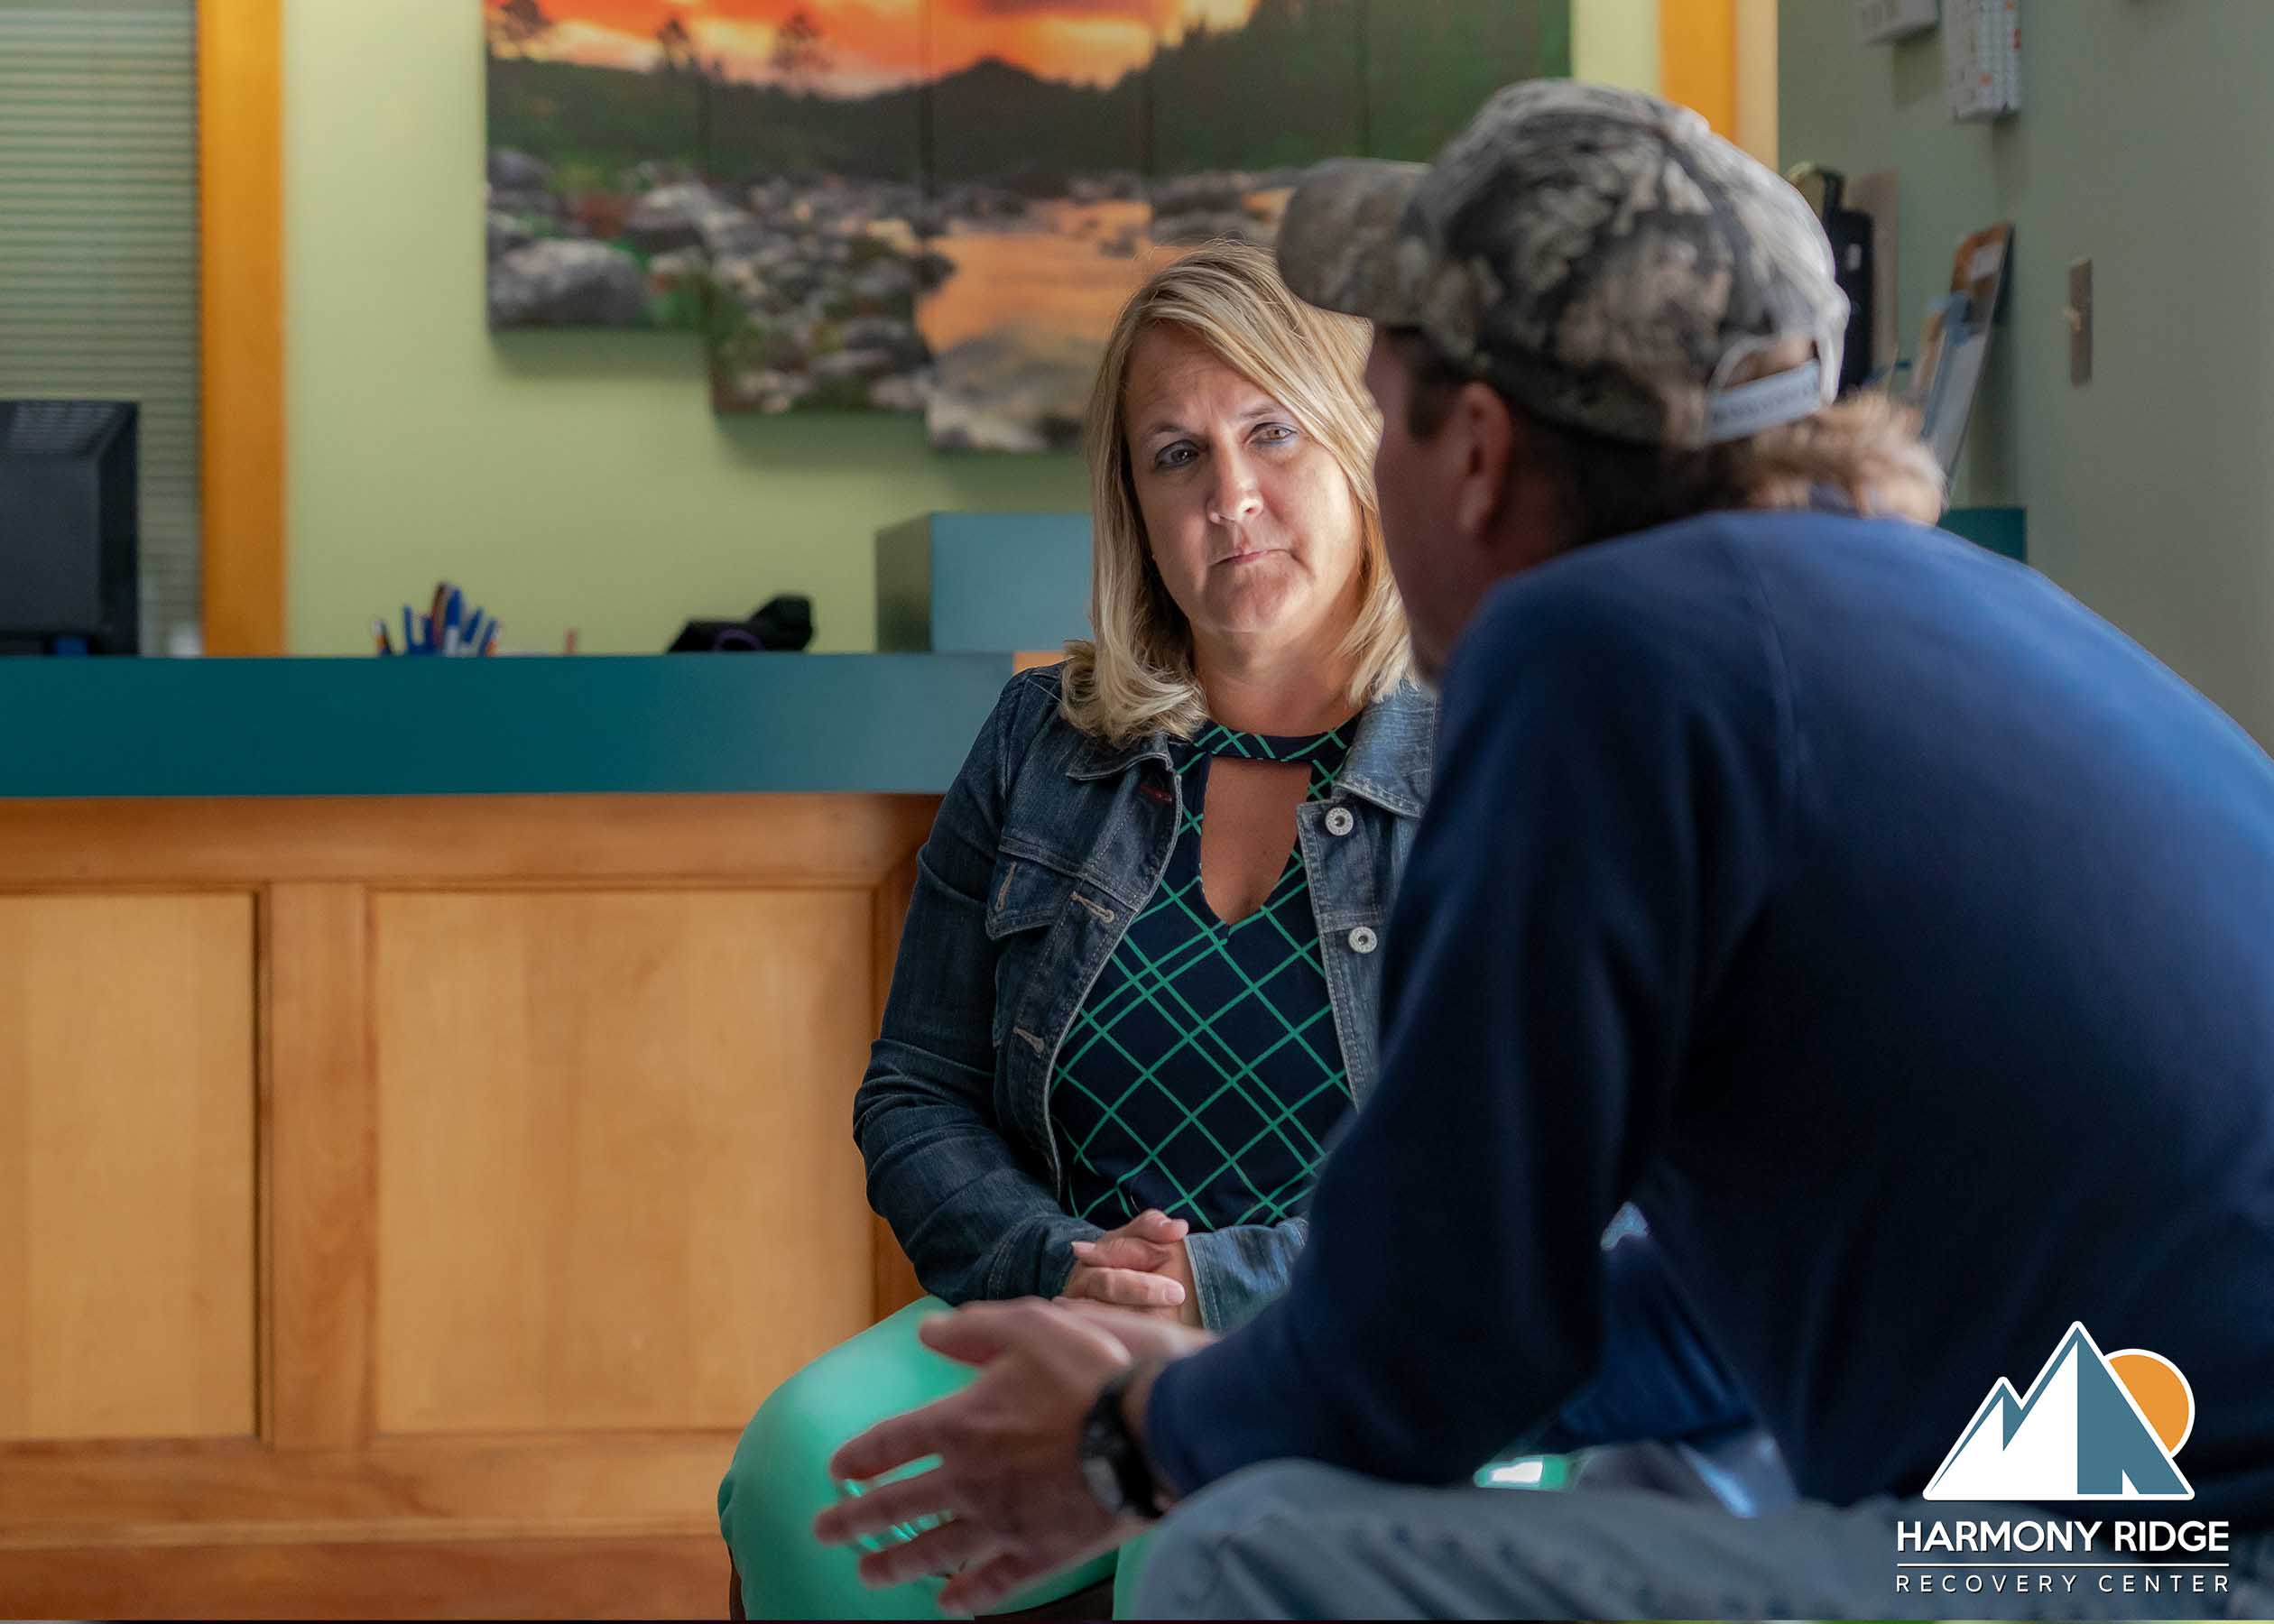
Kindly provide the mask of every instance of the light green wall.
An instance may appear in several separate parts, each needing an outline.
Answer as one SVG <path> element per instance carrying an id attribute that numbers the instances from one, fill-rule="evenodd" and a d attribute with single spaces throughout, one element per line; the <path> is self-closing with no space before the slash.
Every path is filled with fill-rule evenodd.
<path id="1" fill-rule="evenodd" d="M 1583 80 L 1621 86 L 1656 94 L 1659 85 L 1659 0 L 1573 0 L 1572 21 L 1573 77 Z"/>
<path id="2" fill-rule="evenodd" d="M 483 318 L 481 35 L 475 0 L 288 0 L 285 12 L 287 327 L 290 455 L 289 636 L 295 654 L 368 652 L 368 621 L 425 595 L 446 575 L 504 618 L 509 646 L 556 649 L 570 625 L 588 651 L 659 651 L 689 616 L 744 614 L 777 591 L 813 597 L 819 651 L 874 647 L 874 531 L 926 510 L 1078 509 L 1087 494 L 1077 458 L 933 455 L 917 420 L 844 417 L 751 420 L 714 417 L 698 341 L 669 334 L 524 333 L 493 340 Z"/>
<path id="3" fill-rule="evenodd" d="M 2274 5 L 2250 0 L 2061 0 L 2027 7 L 2021 112 L 1995 126 L 1954 125 L 1945 112 L 1937 34 L 1891 47 L 1854 44 L 1850 5 L 1782 0 L 1779 114 L 1783 161 L 1814 160 L 1854 174 L 1890 166 L 1901 171 L 1900 309 L 1909 354 L 1928 295 L 1946 285 L 1953 247 L 1964 232 L 2005 218 L 2017 227 L 2009 318 L 1998 334 L 1961 469 L 1960 500 L 2027 504 L 2030 560 L 2151 649 L 2266 741 L 2274 741 L 2274 216 L 2251 191 L 2254 161 L 2274 143 L 2274 104 L 2263 93 L 2264 65 L 2274 59 Z M 2090 385 L 2071 387 L 2065 318 L 2067 264 L 2084 256 L 2094 261 L 2095 361 Z"/>

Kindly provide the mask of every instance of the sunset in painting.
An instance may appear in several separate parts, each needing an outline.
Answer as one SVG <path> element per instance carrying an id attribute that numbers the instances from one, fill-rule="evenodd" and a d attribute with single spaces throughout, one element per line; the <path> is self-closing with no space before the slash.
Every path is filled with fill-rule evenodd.
<path id="1" fill-rule="evenodd" d="M 1345 153 L 1426 158 L 1497 84 L 1568 69 L 1567 0 L 482 0 L 489 71 L 489 297 L 492 326 L 662 326 L 700 329 L 710 350 L 714 406 L 723 411 L 922 411 L 938 448 L 1041 450 L 1072 447 L 1105 332 L 1147 271 L 1194 244 L 1227 235 L 1269 244 L 1286 198 L 1307 164 Z"/>
<path id="2" fill-rule="evenodd" d="M 1159 40 L 1179 38 L 1189 27 L 1234 30 L 1244 25 L 1257 0 L 929 0 L 943 49 L 928 59 L 920 24 L 928 0 L 559 0 L 541 7 L 551 26 L 528 43 L 533 59 L 648 72 L 664 60 L 675 23 L 693 49 L 728 78 L 749 83 L 783 82 L 782 39 L 800 13 L 822 31 L 831 57 L 833 87 L 841 94 L 883 88 L 961 70 L 989 56 L 1041 77 L 1087 84 L 1109 84 L 1147 61 Z M 511 0 L 485 0 L 493 17 Z"/>

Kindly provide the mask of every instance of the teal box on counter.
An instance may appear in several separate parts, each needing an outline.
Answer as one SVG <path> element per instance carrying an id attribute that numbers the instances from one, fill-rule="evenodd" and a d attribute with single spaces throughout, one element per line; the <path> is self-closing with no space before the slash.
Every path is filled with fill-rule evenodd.
<path id="1" fill-rule="evenodd" d="M 1983 548 L 2020 562 L 2027 562 L 2026 529 L 2026 509 L 2020 507 L 1974 507 L 1948 509 L 1941 520 L 1942 528 Z"/>
<path id="2" fill-rule="evenodd" d="M 1091 521 L 1086 513 L 930 513 L 877 532 L 877 649 L 882 652 L 959 653 L 1055 650 L 1069 639 L 1089 636 Z"/>

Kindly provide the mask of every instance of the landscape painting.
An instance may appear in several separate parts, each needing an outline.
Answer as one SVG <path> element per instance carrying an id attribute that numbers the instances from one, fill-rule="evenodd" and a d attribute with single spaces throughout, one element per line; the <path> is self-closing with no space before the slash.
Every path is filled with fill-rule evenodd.
<path id="1" fill-rule="evenodd" d="M 1569 72 L 1568 0 L 483 0 L 489 72 L 489 313 L 492 326 L 619 326 L 700 330 L 709 348 L 713 402 L 719 411 L 872 411 L 921 412 L 938 449 L 1048 450 L 1073 446 L 1100 349 L 1115 312 L 1149 271 L 1197 243 L 1228 235 L 1268 245 L 1298 174 L 1319 158 L 1357 153 L 1426 159 L 1501 83 Z"/>

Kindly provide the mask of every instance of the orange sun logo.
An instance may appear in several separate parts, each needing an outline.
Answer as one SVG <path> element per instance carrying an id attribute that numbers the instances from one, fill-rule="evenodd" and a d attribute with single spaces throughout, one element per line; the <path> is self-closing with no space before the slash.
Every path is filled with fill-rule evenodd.
<path id="1" fill-rule="evenodd" d="M 2106 1355 L 2106 1363 L 2130 1394 L 2168 1452 L 2176 1456 L 2190 1434 L 2195 1417 L 2195 1405 L 2190 1383 L 2174 1363 L 2160 1354 L 2143 1349 L 2128 1349 Z"/>

